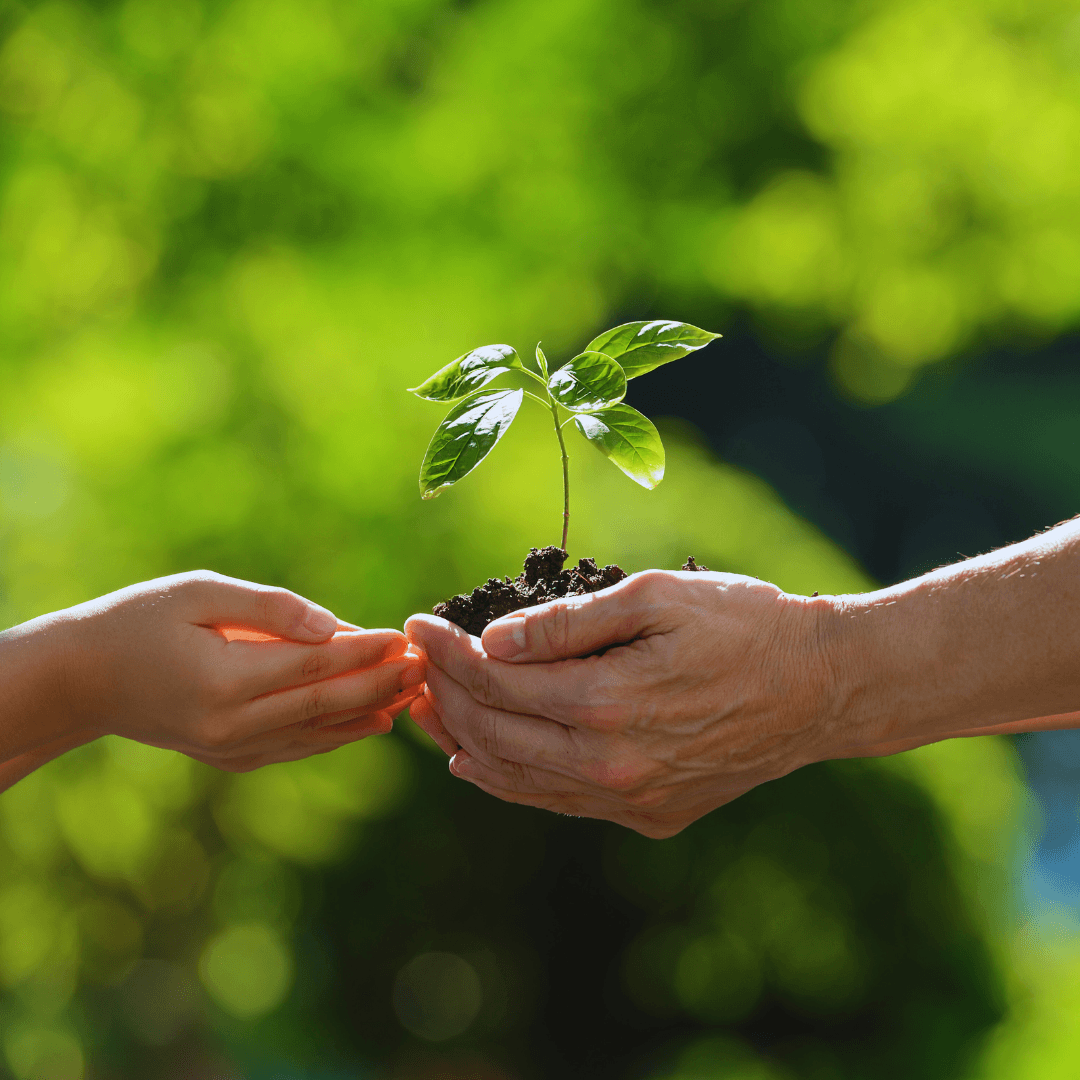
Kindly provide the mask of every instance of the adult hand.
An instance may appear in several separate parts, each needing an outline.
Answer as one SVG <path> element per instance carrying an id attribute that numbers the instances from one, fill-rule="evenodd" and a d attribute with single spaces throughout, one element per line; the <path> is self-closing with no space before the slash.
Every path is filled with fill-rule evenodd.
<path id="1" fill-rule="evenodd" d="M 394 630 L 364 630 L 341 623 L 329 612 L 291 592 L 200 571 L 146 582 L 20 626 L 0 636 L 9 657 L 29 665 L 45 656 L 51 677 L 40 681 L 33 724 L 9 718 L 5 759 L 52 744 L 78 743 L 109 733 L 179 751 L 228 771 L 239 771 L 328 751 L 364 736 L 389 731 L 395 715 L 421 691 L 424 661 L 408 651 L 404 635 Z"/>
<path id="2" fill-rule="evenodd" d="M 406 625 L 406 636 L 428 658 L 427 691 L 411 707 L 412 717 L 452 756 L 452 772 L 503 799 L 572 814 L 614 820 L 652 837 L 666 837 L 752 787 L 837 752 L 844 742 L 831 723 L 833 682 L 826 667 L 818 620 L 828 602 L 792 596 L 765 582 L 730 574 L 646 571 L 599 593 L 556 601 L 509 615 L 489 625 L 481 640 L 434 616 L 413 616 Z"/>

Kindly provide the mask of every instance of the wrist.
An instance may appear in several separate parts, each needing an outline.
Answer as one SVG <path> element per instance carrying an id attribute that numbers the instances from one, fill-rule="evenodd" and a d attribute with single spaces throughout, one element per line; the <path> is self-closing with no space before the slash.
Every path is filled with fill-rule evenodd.
<path id="1" fill-rule="evenodd" d="M 873 592 L 828 598 L 822 616 L 824 650 L 834 684 L 832 722 L 837 735 L 837 756 L 879 753 L 883 747 L 923 745 L 998 719 L 980 676 L 980 665 L 971 663 L 971 648 L 953 610 L 958 596 L 929 576 Z"/>
<path id="2" fill-rule="evenodd" d="M 910 703 L 888 698 L 884 691 L 885 684 L 892 683 L 891 668 L 897 657 L 886 643 L 895 637 L 887 601 L 878 592 L 853 596 L 829 596 L 813 599 L 822 668 L 829 685 L 822 695 L 824 706 L 823 726 L 829 751 L 824 757 L 852 756 L 902 737 L 894 732 L 899 715 L 910 715 Z"/>
<path id="3" fill-rule="evenodd" d="M 0 634 L 0 668 L 4 673 L 4 701 L 0 719 L 0 761 L 7 761 L 14 757 L 60 741 L 76 745 L 77 741 L 88 741 L 96 736 L 85 722 L 70 660 L 74 653 L 69 644 L 69 629 L 63 616 L 52 614 L 15 626 Z"/>
<path id="4" fill-rule="evenodd" d="M 792 710 L 808 734 L 802 764 L 851 755 L 851 747 L 864 741 L 869 744 L 874 741 L 874 709 L 868 699 L 858 659 L 862 647 L 856 640 L 856 625 L 850 620 L 849 598 L 836 596 L 808 597 L 786 595 L 789 653 L 782 667 L 799 676 L 787 680 L 783 691 L 793 706 Z"/>

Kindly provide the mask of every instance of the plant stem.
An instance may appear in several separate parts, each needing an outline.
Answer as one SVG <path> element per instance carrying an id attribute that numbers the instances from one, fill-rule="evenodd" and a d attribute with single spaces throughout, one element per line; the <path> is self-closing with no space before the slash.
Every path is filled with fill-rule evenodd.
<path id="1" fill-rule="evenodd" d="M 523 373 L 527 376 L 538 382 L 547 389 L 547 381 L 523 365 L 520 369 L 515 369 Z"/>
<path id="2" fill-rule="evenodd" d="M 559 417 L 558 406 L 554 399 L 551 399 L 550 404 L 562 457 L 564 501 L 562 540 L 562 550 L 567 551 L 567 539 L 570 514 L 569 505 L 569 480 L 568 457 Z"/>

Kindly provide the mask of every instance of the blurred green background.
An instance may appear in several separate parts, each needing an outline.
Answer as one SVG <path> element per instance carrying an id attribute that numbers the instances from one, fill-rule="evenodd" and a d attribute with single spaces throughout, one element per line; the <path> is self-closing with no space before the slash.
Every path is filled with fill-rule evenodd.
<path id="1" fill-rule="evenodd" d="M 667 479 L 655 493 L 641 492 L 575 436 L 573 553 L 635 569 L 698 560 L 809 593 L 863 590 L 1017 538 L 1076 513 L 1080 499 L 1080 378 L 1074 364 L 1080 302 L 1080 16 L 1065 0 L 362 0 L 90 0 L 0 4 L 0 612 L 5 626 L 145 578 L 201 567 L 292 588 L 367 626 L 391 625 L 492 574 L 515 573 L 528 546 L 556 541 L 561 499 L 556 451 L 543 417 L 525 414 L 482 470 L 432 504 L 418 499 L 418 463 L 441 412 L 403 390 L 469 348 L 501 340 L 563 360 L 595 333 L 624 319 L 673 317 L 726 334 L 706 351 L 633 383 L 631 401 L 659 422 L 669 449 Z M 441 755 L 403 718 L 394 734 L 319 758 L 236 777 L 113 738 L 69 754 L 0 796 L 0 1051 L 14 1080 L 624 1080 L 1073 1077 L 1079 1045 L 1077 746 L 1067 738 L 948 743 L 890 760 L 819 765 L 766 786 L 660 844 L 610 826 L 505 806 L 450 778 Z"/>

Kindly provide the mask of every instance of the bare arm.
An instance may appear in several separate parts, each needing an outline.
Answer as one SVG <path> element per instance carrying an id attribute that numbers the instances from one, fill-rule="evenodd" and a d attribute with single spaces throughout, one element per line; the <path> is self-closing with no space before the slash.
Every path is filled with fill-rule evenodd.
<path id="1" fill-rule="evenodd" d="M 916 745 L 957 736 L 1080 726 L 1080 520 L 1073 520 L 1028 540 L 871 594 L 827 599 L 833 610 L 826 617 L 826 652 L 831 655 L 842 697 L 838 704 L 854 737 L 852 749 L 901 741 Z"/>
<path id="2" fill-rule="evenodd" d="M 413 707 L 413 716 L 452 756 L 451 771 L 502 798 L 578 815 L 611 818 L 653 836 L 667 836 L 754 786 L 821 759 L 889 754 L 951 737 L 1080 726 L 1080 521 L 1071 521 L 1023 543 L 870 594 L 814 598 L 791 596 L 764 582 L 729 574 L 646 571 L 594 596 L 569 598 L 508 616 L 488 626 L 481 642 L 430 616 L 415 616 L 406 631 L 430 659 L 427 692 Z"/>
<path id="3" fill-rule="evenodd" d="M 22 754 L 0 764 L 0 791 L 4 791 L 43 765 L 80 745 L 93 741 L 94 736 L 72 736 L 58 740 Z"/>

